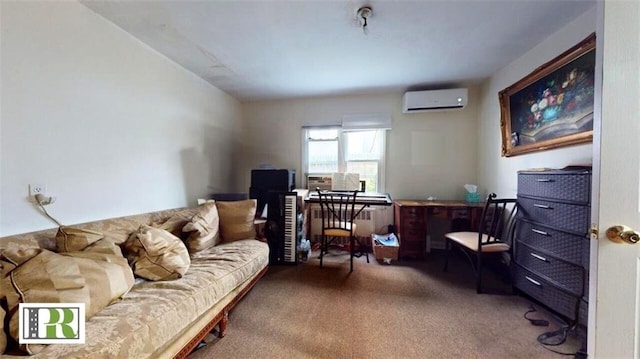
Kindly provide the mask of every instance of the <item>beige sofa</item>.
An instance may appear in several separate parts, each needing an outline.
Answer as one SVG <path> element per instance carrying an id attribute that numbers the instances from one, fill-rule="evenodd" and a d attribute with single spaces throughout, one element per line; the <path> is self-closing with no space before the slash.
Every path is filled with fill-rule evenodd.
<path id="1" fill-rule="evenodd" d="M 124 297 L 103 308 L 86 322 L 85 345 L 56 344 L 44 346 L 42 350 L 31 356 L 39 358 L 166 358 L 174 357 L 184 358 L 218 325 L 219 337 L 224 336 L 229 312 L 266 272 L 268 264 L 269 250 L 266 243 L 252 237 L 220 244 L 191 254 L 190 266 L 181 278 L 171 280 L 153 281 L 137 278 L 134 285 Z M 122 244 L 142 225 L 160 226 L 175 216 L 189 218 L 194 214 L 195 208 L 169 210 L 75 225 L 72 227 L 104 233 L 105 237 L 116 243 Z M 56 229 L 42 231 L 0 238 L 0 250 L 35 247 L 56 252 Z M 5 299 L 3 310 L 7 311 Z M 5 335 L 9 328 L 4 328 Z"/>

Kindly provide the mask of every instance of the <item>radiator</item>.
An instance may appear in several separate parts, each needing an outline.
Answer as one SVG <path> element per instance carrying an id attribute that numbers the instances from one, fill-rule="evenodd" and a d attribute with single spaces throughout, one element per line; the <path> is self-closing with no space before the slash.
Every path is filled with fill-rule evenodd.
<path id="1" fill-rule="evenodd" d="M 393 207 L 389 206 L 370 206 L 361 211 L 355 219 L 356 229 L 355 236 L 359 239 L 363 246 L 371 248 L 371 233 L 383 234 L 387 233 L 387 226 L 393 223 Z M 308 209 L 310 229 L 310 241 L 313 243 L 321 243 L 322 216 L 319 204 L 311 204 Z M 337 238 L 331 243 L 338 244 L 349 244 L 349 238 Z"/>

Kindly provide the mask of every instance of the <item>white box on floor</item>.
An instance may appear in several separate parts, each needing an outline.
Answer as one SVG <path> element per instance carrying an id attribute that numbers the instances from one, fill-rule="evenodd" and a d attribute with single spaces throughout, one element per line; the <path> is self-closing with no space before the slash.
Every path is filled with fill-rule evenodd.
<path id="1" fill-rule="evenodd" d="M 393 260 L 398 261 L 399 245 L 399 240 L 393 233 L 381 235 L 375 234 L 371 234 L 371 239 L 374 256 L 376 260 L 383 261 L 389 263 Z"/>

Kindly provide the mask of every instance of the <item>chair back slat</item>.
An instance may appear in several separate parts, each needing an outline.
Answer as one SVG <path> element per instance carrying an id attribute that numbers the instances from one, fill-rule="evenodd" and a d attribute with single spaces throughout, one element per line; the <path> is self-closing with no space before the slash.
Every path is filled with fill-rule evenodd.
<path id="1" fill-rule="evenodd" d="M 478 249 L 482 246 L 500 242 L 505 242 L 508 238 L 512 229 L 517 209 L 515 198 L 496 198 L 496 193 L 490 193 L 487 198 L 480 222 L 480 228 L 478 232 Z"/>
<path id="2" fill-rule="evenodd" d="M 356 213 L 355 208 L 355 203 L 358 190 L 352 191 L 321 191 L 318 187 L 316 190 L 318 194 L 322 219 L 322 226 L 323 230 L 332 229 L 341 229 L 351 231 L 354 218 L 353 218 Z"/>

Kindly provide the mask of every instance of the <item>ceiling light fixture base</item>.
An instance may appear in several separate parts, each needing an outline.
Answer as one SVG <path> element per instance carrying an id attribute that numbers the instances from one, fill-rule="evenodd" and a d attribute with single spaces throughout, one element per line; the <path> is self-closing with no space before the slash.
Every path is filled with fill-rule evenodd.
<path id="1" fill-rule="evenodd" d="M 363 6 L 358 9 L 356 13 L 357 16 L 361 26 L 364 32 L 365 31 L 366 32 L 368 24 L 368 19 L 373 15 L 373 11 L 371 7 L 369 6 Z"/>

